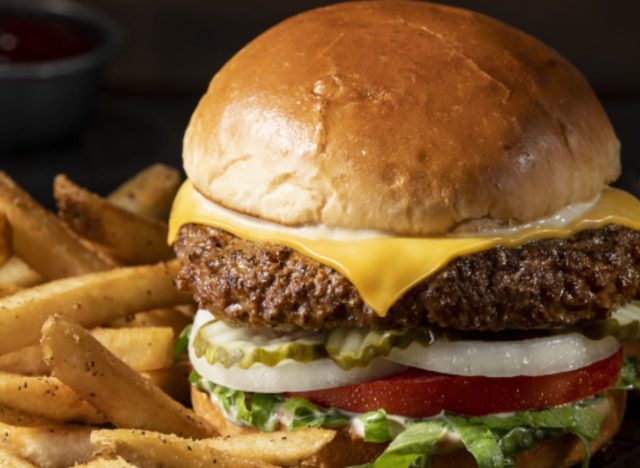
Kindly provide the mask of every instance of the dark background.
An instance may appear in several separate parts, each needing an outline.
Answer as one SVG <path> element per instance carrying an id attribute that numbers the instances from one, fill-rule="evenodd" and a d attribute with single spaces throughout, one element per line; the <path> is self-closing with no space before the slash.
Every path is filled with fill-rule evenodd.
<path id="1" fill-rule="evenodd" d="M 279 0 L 218 2 L 211 0 L 84 0 L 118 20 L 125 33 L 125 43 L 117 57 L 108 68 L 95 111 L 83 133 L 73 140 L 45 148 L 0 153 L 0 169 L 6 170 L 39 199 L 51 206 L 51 182 L 54 174 L 62 172 L 100 193 L 105 193 L 136 171 L 153 162 L 160 161 L 176 166 L 181 165 L 181 138 L 191 113 L 212 75 L 243 45 L 265 29 L 296 12 L 333 2 L 296 0 L 287 2 Z M 624 173 L 619 184 L 640 195 L 640 77 L 640 2 L 596 0 L 541 0 L 524 2 L 508 0 L 447 1 L 448 3 L 480 11 L 510 23 L 540 38 L 558 50 L 583 71 L 601 98 L 622 142 Z"/>

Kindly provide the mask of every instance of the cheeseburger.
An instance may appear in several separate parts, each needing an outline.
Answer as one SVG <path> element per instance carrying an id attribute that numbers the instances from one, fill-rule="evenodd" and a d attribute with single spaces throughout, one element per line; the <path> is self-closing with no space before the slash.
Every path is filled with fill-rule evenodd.
<path id="1" fill-rule="evenodd" d="M 367 464 L 380 468 L 427 466 L 485 467 L 561 467 L 581 463 L 614 436 L 622 421 L 626 390 L 639 384 L 633 358 L 624 354 L 623 342 L 637 338 L 639 310 L 632 302 L 640 290 L 640 202 L 629 194 L 608 186 L 620 173 L 619 144 L 607 116 L 584 77 L 558 53 L 526 34 L 479 13 L 421 2 L 377 1 L 340 4 L 307 12 L 284 21 L 249 43 L 216 74 L 192 117 L 184 141 L 184 166 L 189 179 L 178 193 L 173 209 L 169 234 L 182 266 L 177 285 L 194 296 L 200 308 L 187 334 L 194 408 L 223 434 L 325 427 L 334 434 L 332 442 L 303 465 L 334 467 Z"/>

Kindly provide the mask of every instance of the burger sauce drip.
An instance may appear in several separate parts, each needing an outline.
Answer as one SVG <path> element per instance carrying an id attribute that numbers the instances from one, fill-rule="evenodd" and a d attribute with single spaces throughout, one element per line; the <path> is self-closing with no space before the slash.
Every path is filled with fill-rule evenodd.
<path id="1" fill-rule="evenodd" d="M 91 34 L 79 25 L 67 20 L 51 17 L 42 17 L 11 13 L 7 14 L 0 11 L 0 64 L 7 63 L 22 63 L 37 62 L 67 58 L 82 54 L 92 49 L 95 45 L 96 41 Z"/>

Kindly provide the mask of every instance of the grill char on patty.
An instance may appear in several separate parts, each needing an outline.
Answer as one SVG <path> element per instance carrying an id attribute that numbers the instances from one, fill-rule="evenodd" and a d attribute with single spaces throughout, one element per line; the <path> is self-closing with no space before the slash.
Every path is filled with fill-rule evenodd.
<path id="1" fill-rule="evenodd" d="M 238 326 L 269 327 L 285 331 L 331 329 L 342 326 L 347 327 L 398 328 L 432 325 L 461 330 L 488 331 L 564 328 L 581 320 L 602 319 L 637 295 L 640 285 L 640 232 L 613 225 L 599 229 L 580 232 L 565 240 L 551 239 L 533 241 L 512 249 L 499 247 L 455 259 L 445 267 L 410 290 L 382 318 L 366 305 L 355 288 L 342 274 L 286 246 L 248 241 L 208 226 L 189 224 L 181 228 L 175 247 L 182 266 L 177 282 L 179 288 L 192 294 L 200 306 L 211 311 L 220 319 Z"/>

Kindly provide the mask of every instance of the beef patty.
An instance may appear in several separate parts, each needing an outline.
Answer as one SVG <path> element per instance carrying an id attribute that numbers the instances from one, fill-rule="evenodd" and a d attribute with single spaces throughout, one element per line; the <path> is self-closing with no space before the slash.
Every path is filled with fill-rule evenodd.
<path id="1" fill-rule="evenodd" d="M 406 293 L 390 310 L 386 317 L 381 318 L 364 302 L 355 288 L 342 274 L 286 246 L 247 241 L 211 227 L 192 224 L 181 227 L 175 248 L 182 265 L 177 281 L 179 288 L 192 294 L 201 308 L 205 308 L 231 324 L 287 330 L 305 329 L 310 330 L 330 329 L 341 326 L 382 328 L 432 325 L 462 330 L 492 331 L 554 328 L 567 326 L 581 320 L 606 318 L 611 312 L 637 295 L 640 285 L 640 233 L 616 225 L 580 232 L 565 240 L 551 239 L 533 241 L 516 248 L 498 247 L 456 259 Z"/>

